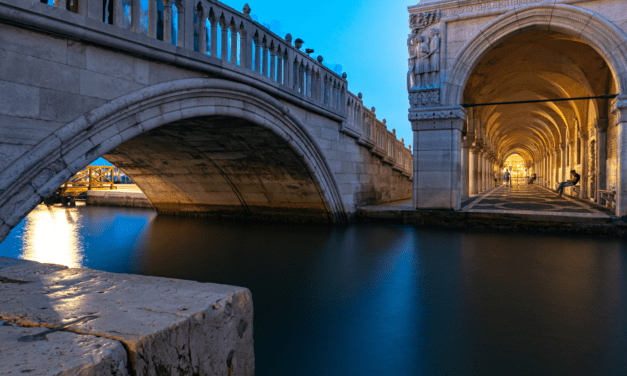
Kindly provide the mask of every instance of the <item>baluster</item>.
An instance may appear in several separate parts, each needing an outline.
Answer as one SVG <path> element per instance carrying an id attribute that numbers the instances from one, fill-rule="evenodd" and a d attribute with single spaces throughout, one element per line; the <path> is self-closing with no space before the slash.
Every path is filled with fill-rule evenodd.
<path id="1" fill-rule="evenodd" d="M 237 29 L 235 24 L 232 20 L 230 29 L 231 33 L 231 55 L 230 59 L 231 63 L 237 65 L 237 60 L 238 50 L 237 46 L 238 44 L 238 40 Z"/>
<path id="2" fill-rule="evenodd" d="M 132 5 L 131 14 L 131 30 L 138 33 L 141 31 L 141 27 L 140 16 L 141 14 L 140 9 L 141 5 L 140 0 L 132 0 L 132 2 L 131 7 Z"/>
<path id="3" fill-rule="evenodd" d="M 226 26 L 226 22 L 223 14 L 220 18 L 220 22 L 219 22 L 221 29 L 221 59 L 224 61 L 228 61 L 228 30 Z"/>
<path id="4" fill-rule="evenodd" d="M 87 0 L 78 0 L 77 5 L 78 3 L 78 14 L 82 16 L 87 17 Z"/>
<path id="5" fill-rule="evenodd" d="M 186 23 L 186 13 L 184 3 L 182 0 L 175 0 L 175 5 L 177 9 L 178 17 L 178 22 L 177 45 L 179 47 L 186 48 L 190 47 L 185 43 L 187 26 Z"/>
<path id="6" fill-rule="evenodd" d="M 198 29 L 199 51 L 200 53 L 205 54 L 207 53 L 207 36 L 206 27 L 207 13 L 199 2 L 196 10 L 198 22 Z"/>
<path id="7" fill-rule="evenodd" d="M 307 71 L 306 91 L 306 95 L 307 97 L 311 97 L 312 91 L 312 77 L 313 67 L 310 67 L 308 64 Z"/>
<path id="8" fill-rule="evenodd" d="M 258 73 L 260 73 L 261 61 L 261 55 L 260 57 L 261 52 L 260 39 L 257 33 L 256 32 L 254 39 L 255 46 L 254 59 L 255 57 L 254 66 L 254 71 Z"/>
<path id="9" fill-rule="evenodd" d="M 291 65 L 289 64 L 290 58 L 290 49 L 286 49 L 284 52 L 283 61 L 284 72 L 283 76 L 284 86 L 288 87 L 290 86 L 290 82 L 289 82 L 291 75 L 290 69 Z"/>
<path id="10" fill-rule="evenodd" d="M 277 76 L 276 80 L 279 84 L 283 84 L 283 74 L 282 76 L 283 65 L 282 52 L 279 46 L 277 56 L 277 67 L 276 72 L 277 70 Z"/>
<path id="11" fill-rule="evenodd" d="M 148 36 L 156 39 L 157 35 L 158 14 L 157 11 L 157 0 L 149 0 L 149 13 L 148 32 Z M 199 1 L 198 5 L 202 7 Z"/>
<path id="12" fill-rule="evenodd" d="M 264 77 L 268 77 L 268 46 L 266 37 L 265 35 L 262 41 L 262 55 L 261 59 L 262 65 L 262 74 Z"/>
<path id="13" fill-rule="evenodd" d="M 247 69 L 252 69 L 252 45 L 248 38 L 248 33 L 242 24 L 239 32 L 240 42 L 240 65 Z"/>
<path id="14" fill-rule="evenodd" d="M 302 61 L 298 67 L 298 92 L 304 95 L 305 95 L 305 66 Z"/>
<path id="15" fill-rule="evenodd" d="M 172 39 L 172 8 L 173 0 L 162 0 L 164 8 L 163 21 L 163 41 L 171 45 Z"/>
<path id="16" fill-rule="evenodd" d="M 211 41 L 208 43 L 211 47 L 211 56 L 218 58 L 218 21 L 216 20 L 216 16 L 213 12 L 213 7 L 209 13 L 209 25 L 211 28 L 211 37 L 210 35 Z"/>
<path id="17" fill-rule="evenodd" d="M 272 81 L 276 81 L 276 51 L 273 41 L 270 45 L 270 77 Z"/>

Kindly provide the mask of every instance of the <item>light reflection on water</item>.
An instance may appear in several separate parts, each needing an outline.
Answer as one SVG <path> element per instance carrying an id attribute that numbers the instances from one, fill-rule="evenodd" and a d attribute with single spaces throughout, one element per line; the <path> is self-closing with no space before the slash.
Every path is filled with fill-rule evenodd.
<path id="1" fill-rule="evenodd" d="M 627 375 L 627 244 L 622 240 L 587 236 L 427 230 L 408 226 L 374 225 L 323 226 L 215 223 L 199 219 L 158 216 L 150 210 L 88 207 L 69 209 L 38 207 L 0 245 L 0 256 L 18 257 L 124 273 L 133 273 L 249 287 L 254 297 L 256 375 L 495 375 Z"/>
<path id="2" fill-rule="evenodd" d="M 22 239 L 22 250 L 21 259 L 34 260 L 44 263 L 53 263 L 65 265 L 69 267 L 83 267 L 84 247 L 80 236 L 77 210 L 59 210 L 41 205 L 31 212 L 24 223 L 24 229 Z"/>

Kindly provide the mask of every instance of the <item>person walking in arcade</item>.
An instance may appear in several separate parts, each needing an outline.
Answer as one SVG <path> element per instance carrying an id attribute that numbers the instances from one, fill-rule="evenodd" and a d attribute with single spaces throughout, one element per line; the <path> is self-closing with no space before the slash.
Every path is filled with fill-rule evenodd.
<path id="1" fill-rule="evenodd" d="M 561 196 L 565 187 L 575 186 L 579 181 L 580 179 L 580 175 L 576 173 L 576 171 L 571 169 L 570 173 L 571 179 L 567 181 L 563 182 L 560 183 L 556 191 Z"/>

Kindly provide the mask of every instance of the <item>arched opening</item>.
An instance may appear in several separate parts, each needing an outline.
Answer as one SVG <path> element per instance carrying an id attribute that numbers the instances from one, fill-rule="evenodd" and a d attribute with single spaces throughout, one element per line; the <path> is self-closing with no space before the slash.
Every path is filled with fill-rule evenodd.
<path id="1" fill-rule="evenodd" d="M 43 141 L 40 146 L 25 154 L 20 161 L 2 173 L 6 177 L 0 190 L 0 239 L 4 239 L 11 228 L 18 224 L 31 210 L 77 172 L 101 156 L 121 168 L 140 186 L 159 213 L 209 215 L 300 219 L 308 221 L 344 221 L 345 215 L 337 183 L 315 140 L 301 121 L 276 99 L 249 86 L 216 79 L 187 79 L 149 87 L 116 99 L 68 124 Z"/>
<path id="2" fill-rule="evenodd" d="M 610 113 L 610 98 L 557 101 L 552 99 L 596 97 L 617 93 L 618 85 L 608 64 L 598 52 L 581 39 L 563 33 L 547 30 L 530 30 L 502 40 L 486 53 L 474 68 L 464 89 L 463 103 L 470 105 L 469 118 L 469 136 L 483 141 L 483 150 L 493 156 L 492 164 L 509 166 L 505 159 L 514 153 L 523 159 L 522 165 L 527 166 L 536 173 L 541 184 L 552 189 L 560 182 L 568 178 L 567 171 L 575 170 L 582 176 L 581 189 L 576 193 L 579 197 L 596 201 L 596 187 L 591 187 L 591 182 L 598 182 L 598 169 L 591 167 L 598 156 L 592 155 L 593 146 L 603 129 L 598 129 L 599 119 L 606 124 Z M 609 161 L 616 158 L 616 145 L 611 143 L 605 147 Z M 610 170 L 604 182 L 609 188 L 616 185 L 616 174 Z M 567 158 L 567 145 L 573 154 L 573 158 Z M 610 128 L 610 139 L 615 138 L 614 128 Z M 504 102 L 512 104 L 494 104 Z"/>
<path id="3" fill-rule="evenodd" d="M 462 174 L 466 174 L 466 188 L 461 192 L 476 193 L 486 189 L 487 185 L 475 181 L 493 170 L 490 166 L 503 168 L 504 158 L 515 152 L 525 160 L 529 173 L 537 175 L 537 183 L 555 190 L 558 183 L 568 179 L 570 171 L 574 170 L 581 175 L 581 183 L 569 193 L 583 199 L 614 207 L 618 216 L 624 215 L 625 211 L 619 203 L 622 190 L 621 166 L 624 162 L 620 155 L 617 139 L 621 137 L 622 127 L 613 126 L 620 122 L 622 100 L 627 80 L 627 61 L 624 49 L 625 33 L 610 23 L 583 9 L 565 5 L 527 7 L 505 14 L 486 25 L 465 44 L 452 61 L 443 93 L 443 102 L 452 105 L 464 105 L 468 110 L 465 130 L 467 148 L 479 159 L 462 165 Z M 472 191 L 473 182 L 479 188 Z M 543 12 L 547 12 L 552 15 L 547 18 Z"/>

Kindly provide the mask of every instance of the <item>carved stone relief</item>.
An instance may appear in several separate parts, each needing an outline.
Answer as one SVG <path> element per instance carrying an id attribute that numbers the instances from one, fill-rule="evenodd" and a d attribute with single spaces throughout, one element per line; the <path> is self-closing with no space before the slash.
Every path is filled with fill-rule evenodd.
<path id="1" fill-rule="evenodd" d="M 412 31 L 408 38 L 407 44 L 409 54 L 407 80 L 407 88 L 410 94 L 409 99 L 412 107 L 425 107 L 439 105 L 439 81 L 441 40 L 439 36 L 440 32 L 439 28 L 431 26 L 441 20 L 441 12 L 438 11 L 414 14 L 410 15 L 410 27 Z"/>
<path id="2" fill-rule="evenodd" d="M 414 91 L 410 91 L 409 95 L 409 99 L 411 107 L 427 107 L 434 106 L 439 104 L 440 96 L 440 89 L 428 89 L 426 90 Z"/>

